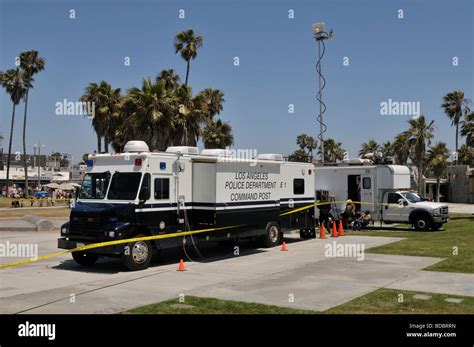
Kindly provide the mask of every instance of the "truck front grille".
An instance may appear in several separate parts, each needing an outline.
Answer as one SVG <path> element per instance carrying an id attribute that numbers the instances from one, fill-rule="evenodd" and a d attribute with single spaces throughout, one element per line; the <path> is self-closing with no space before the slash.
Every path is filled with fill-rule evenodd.
<path id="1" fill-rule="evenodd" d="M 442 207 L 441 210 L 441 214 L 444 214 L 442 215 L 446 214 L 446 216 L 449 212 L 449 208 L 446 206 L 447 207 Z"/>
<path id="2" fill-rule="evenodd" d="M 97 240 L 102 236 L 103 224 L 99 217 L 79 217 L 75 216 L 70 219 L 69 237 L 72 239 L 93 240 Z"/>

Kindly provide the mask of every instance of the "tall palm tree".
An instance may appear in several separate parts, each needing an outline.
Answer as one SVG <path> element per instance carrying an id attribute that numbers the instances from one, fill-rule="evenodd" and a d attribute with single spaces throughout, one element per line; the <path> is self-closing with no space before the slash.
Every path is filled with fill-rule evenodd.
<path id="1" fill-rule="evenodd" d="M 410 151 L 410 145 L 408 140 L 409 138 L 409 133 L 406 131 L 397 135 L 394 140 L 393 145 L 393 151 L 395 158 L 396 164 L 401 165 L 406 165 L 407 162 L 409 157 Z"/>
<path id="2" fill-rule="evenodd" d="M 193 29 L 189 29 L 179 33 L 175 36 L 174 43 L 175 53 L 180 52 L 182 58 L 186 61 L 187 65 L 186 71 L 185 86 L 189 85 L 188 84 L 189 73 L 190 65 L 190 60 L 196 58 L 198 49 L 202 46 L 203 42 L 203 37 L 200 35 L 195 35 Z"/>
<path id="3" fill-rule="evenodd" d="M 173 118 L 173 144 L 176 145 L 197 146 L 196 145 L 201 133 L 201 125 L 205 123 L 207 119 L 207 108 L 202 106 L 203 102 L 202 98 L 199 94 L 195 97 L 193 97 L 191 88 L 185 85 L 181 85 L 175 92 L 173 98 L 174 107 Z"/>
<path id="4" fill-rule="evenodd" d="M 27 118 L 28 102 L 29 92 L 30 86 L 32 89 L 33 76 L 45 68 L 45 59 L 39 56 L 39 52 L 35 50 L 30 50 L 19 54 L 20 62 L 20 67 L 24 72 L 27 85 L 24 101 L 25 102 L 23 124 L 23 150 L 25 178 L 25 197 L 28 198 L 29 196 L 28 179 L 28 168 L 26 150 L 26 134 Z"/>
<path id="5" fill-rule="evenodd" d="M 461 136 L 465 136 L 466 138 L 466 145 L 469 147 L 474 147 L 474 112 L 466 108 L 466 113 L 463 120 L 460 122 L 461 126 Z"/>
<path id="6" fill-rule="evenodd" d="M 218 119 L 216 121 L 210 120 L 205 127 L 202 132 L 202 138 L 206 149 L 207 148 L 219 148 L 223 149 L 232 145 L 234 141 L 230 124 L 229 124 Z"/>
<path id="7" fill-rule="evenodd" d="M 362 144 L 358 154 L 359 154 L 360 157 L 363 157 L 370 153 L 371 153 L 375 154 L 378 150 L 379 152 L 381 148 L 380 146 L 375 139 L 371 138 L 368 142 Z"/>
<path id="8" fill-rule="evenodd" d="M 342 143 L 341 142 L 337 142 L 333 139 L 329 138 L 325 140 L 324 141 L 324 158 L 325 162 L 330 163 L 335 163 L 339 160 L 343 160 L 345 151 L 342 147 Z M 321 148 L 319 145 L 318 150 L 318 154 L 321 155 Z"/>
<path id="9" fill-rule="evenodd" d="M 455 91 L 445 95 L 443 98 L 443 103 L 441 106 L 448 117 L 452 122 L 452 126 L 456 127 L 455 147 L 455 151 L 458 152 L 459 128 L 459 124 L 461 120 L 462 115 L 466 113 L 466 108 L 470 102 L 470 100 L 466 99 L 463 91 Z"/>
<path id="10" fill-rule="evenodd" d="M 422 115 L 415 119 L 410 119 L 408 122 L 410 126 L 408 132 L 409 136 L 408 141 L 410 145 L 411 151 L 411 157 L 412 161 L 416 164 L 418 171 L 418 189 L 420 194 L 424 195 L 425 189 L 423 182 L 423 172 L 426 153 L 426 147 L 430 145 L 433 136 L 434 126 L 433 128 L 434 121 L 427 121 L 424 115 Z"/>
<path id="11" fill-rule="evenodd" d="M 130 136 L 134 139 L 144 140 L 149 146 L 151 150 L 164 150 L 173 135 L 169 132 L 172 127 L 171 117 L 172 106 L 167 98 L 164 80 L 154 84 L 149 78 L 142 80 L 142 85 L 141 89 L 136 87 L 129 89 L 123 101 L 122 111 L 126 116 L 126 121 L 129 126 L 130 131 L 126 137 Z"/>
<path id="12" fill-rule="evenodd" d="M 111 118 L 118 112 L 118 105 L 121 99 L 120 92 L 120 88 L 113 89 L 110 84 L 105 81 L 101 81 L 99 84 L 95 83 L 91 83 L 86 87 L 85 92 L 80 99 L 84 102 L 92 102 L 95 109 L 95 115 L 92 120 L 92 124 L 97 136 L 97 147 L 99 154 L 102 149 L 102 138 L 104 138 L 104 148 L 105 152 L 108 152 L 109 137 L 110 135 L 109 127 L 111 122 Z"/>
<path id="13" fill-rule="evenodd" d="M 110 141 L 110 136 L 113 136 L 110 130 L 112 129 L 110 126 L 114 116 L 118 111 L 118 106 L 120 102 L 121 98 L 120 94 L 121 90 L 120 88 L 114 88 L 108 83 L 102 80 L 99 85 L 100 107 L 99 111 L 104 122 L 104 149 L 107 154 L 108 150 L 108 146 Z"/>
<path id="14" fill-rule="evenodd" d="M 92 127 L 96 133 L 97 139 L 97 152 L 100 153 L 102 152 L 102 146 L 101 148 L 102 143 L 101 139 L 105 131 L 105 126 L 104 121 L 99 111 L 99 85 L 96 83 L 90 83 L 85 89 L 84 94 L 80 97 L 80 101 L 84 102 L 93 103 L 95 110 L 95 115 L 92 121 Z"/>
<path id="15" fill-rule="evenodd" d="M 448 167 L 447 160 L 449 155 L 449 151 L 446 145 L 446 143 L 442 142 L 438 142 L 435 146 L 431 147 L 428 151 L 428 165 L 431 171 L 436 179 L 437 188 L 436 189 L 436 199 L 438 203 L 440 200 L 440 182 L 441 178 L 445 176 L 447 171 L 447 165 Z"/>
<path id="16" fill-rule="evenodd" d="M 169 68 L 171 69 L 165 69 L 160 72 L 156 78 L 156 82 L 164 81 L 164 85 L 166 90 L 171 91 L 175 90 L 179 85 L 180 79 L 179 75 L 174 72 L 174 69 Z"/>
<path id="17" fill-rule="evenodd" d="M 24 72 L 17 68 L 18 69 L 11 69 L 4 72 L 0 72 L 0 82 L 2 86 L 6 91 L 9 95 L 13 105 L 11 122 L 9 143 L 8 152 L 7 163 L 6 186 L 6 196 L 9 197 L 9 186 L 10 160 L 13 136 L 15 116 L 16 107 L 25 95 L 29 84 Z"/>
<path id="18" fill-rule="evenodd" d="M 306 141 L 306 148 L 308 151 L 308 153 L 311 158 L 313 157 L 313 152 L 315 148 L 316 150 L 317 144 L 317 142 L 314 137 L 310 136 L 307 136 Z"/>

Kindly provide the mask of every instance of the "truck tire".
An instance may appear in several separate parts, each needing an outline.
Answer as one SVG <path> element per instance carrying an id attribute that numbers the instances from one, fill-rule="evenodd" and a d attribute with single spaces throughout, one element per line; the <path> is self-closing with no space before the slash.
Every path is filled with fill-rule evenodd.
<path id="1" fill-rule="evenodd" d="M 128 270 L 135 271 L 142 270 L 148 268 L 148 267 L 153 255 L 153 250 L 152 245 L 150 241 L 137 241 L 128 243 L 126 248 L 122 256 L 122 263 Z M 146 235 L 140 234 L 135 237 L 145 237 Z"/>
<path id="2" fill-rule="evenodd" d="M 262 243 L 263 247 L 268 248 L 273 247 L 279 245 L 281 240 L 282 240 L 282 235 L 279 224 L 274 222 L 269 222 L 266 226 L 266 230 L 265 235 L 262 236 Z"/>
<path id="3" fill-rule="evenodd" d="M 72 257 L 76 263 L 86 267 L 90 267 L 90 266 L 94 265 L 99 258 L 98 254 L 82 252 L 72 252 Z"/>
<path id="4" fill-rule="evenodd" d="M 421 214 L 417 216 L 416 216 L 414 220 L 414 224 L 415 230 L 420 231 L 428 231 L 430 230 L 432 226 L 432 222 L 428 216 Z"/>

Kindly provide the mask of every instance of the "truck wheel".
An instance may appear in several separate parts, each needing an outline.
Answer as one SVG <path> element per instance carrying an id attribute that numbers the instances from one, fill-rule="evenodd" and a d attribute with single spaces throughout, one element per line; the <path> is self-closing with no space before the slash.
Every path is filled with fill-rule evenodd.
<path id="1" fill-rule="evenodd" d="M 99 255 L 98 254 L 82 252 L 72 252 L 72 256 L 75 262 L 83 266 L 88 267 L 89 267 L 95 264 L 99 257 Z"/>
<path id="2" fill-rule="evenodd" d="M 273 222 L 269 222 L 266 227 L 266 231 L 265 235 L 262 236 L 262 243 L 265 248 L 269 248 L 272 247 L 277 246 L 282 238 L 282 234 L 280 228 L 280 227 L 277 223 Z"/>
<path id="3" fill-rule="evenodd" d="M 432 224 L 428 217 L 423 215 L 420 215 L 415 218 L 414 226 L 417 231 L 427 231 L 431 228 L 431 224 Z"/>
<path id="4" fill-rule="evenodd" d="M 135 242 L 128 243 L 126 248 L 122 256 L 122 264 L 128 269 L 132 271 L 136 271 L 146 269 L 150 262 L 153 255 L 153 251 L 151 243 L 148 241 L 139 241 Z M 146 235 L 140 234 L 135 237 L 145 237 Z"/>

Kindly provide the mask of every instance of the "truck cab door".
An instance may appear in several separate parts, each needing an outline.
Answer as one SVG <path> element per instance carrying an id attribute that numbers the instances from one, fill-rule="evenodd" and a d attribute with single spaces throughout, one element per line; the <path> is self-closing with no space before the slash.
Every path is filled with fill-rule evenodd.
<path id="1" fill-rule="evenodd" d="M 383 217 L 384 220 L 387 221 L 399 222 L 403 221 L 402 214 L 404 207 L 400 202 L 400 200 L 405 201 L 402 196 L 398 193 L 393 192 L 389 192 L 384 195 Z"/>

